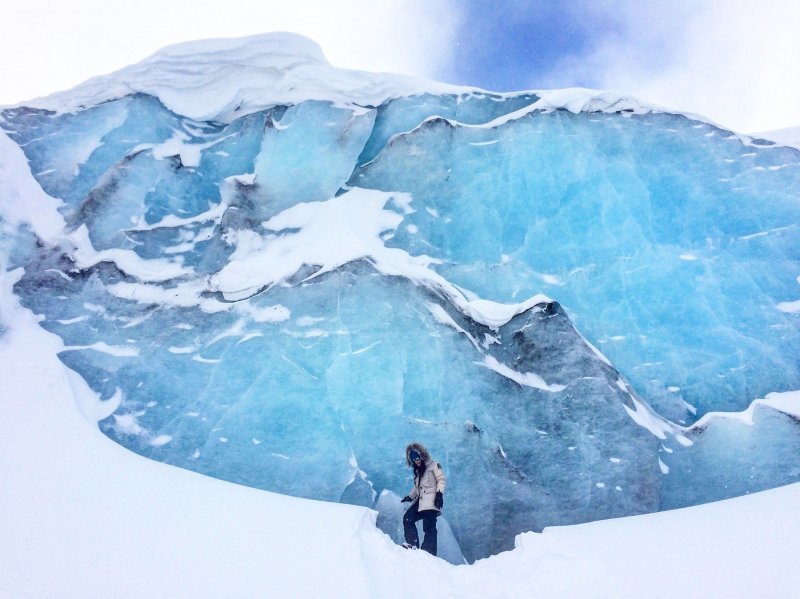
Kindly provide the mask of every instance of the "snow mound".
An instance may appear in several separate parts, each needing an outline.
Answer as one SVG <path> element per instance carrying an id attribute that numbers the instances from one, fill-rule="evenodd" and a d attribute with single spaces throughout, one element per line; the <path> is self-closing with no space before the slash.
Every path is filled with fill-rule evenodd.
<path id="1" fill-rule="evenodd" d="M 369 73 L 336 68 L 328 63 L 318 45 L 306 37 L 292 33 L 276 32 L 241 38 L 202 40 L 168 46 L 142 61 L 113 73 L 93 78 L 72 89 L 21 104 L 65 113 L 136 93 L 143 93 L 157 97 L 173 112 L 200 121 L 229 122 L 243 115 L 276 105 L 289 105 L 308 100 L 325 100 L 340 104 L 376 105 L 387 99 L 421 92 L 442 93 L 463 93 L 473 90 L 399 75 Z"/>
<path id="2" fill-rule="evenodd" d="M 540 98 L 523 112 L 562 110 L 577 112 L 671 113 L 714 124 L 709 118 L 643 102 L 633 96 L 614 91 L 589 89 L 577 87 L 551 90 L 534 90 L 499 94 L 473 87 L 459 86 L 418 78 L 386 73 L 375 73 L 337 68 L 328 63 L 319 45 L 304 36 L 286 32 L 271 32 L 246 37 L 191 41 L 168 46 L 140 62 L 110 74 L 95 77 L 69 90 L 24 102 L 18 105 L 51 110 L 60 113 L 71 112 L 136 93 L 154 96 L 175 113 L 199 121 L 215 121 L 228 123 L 244 115 L 278 105 L 290 105 L 309 100 L 329 101 L 338 105 L 377 106 L 390 99 L 421 94 L 490 94 L 499 98 L 529 93 Z M 742 136 L 742 141 L 749 144 L 750 138 Z"/>
<path id="3" fill-rule="evenodd" d="M 777 143 L 775 144 L 783 145 L 800 149 L 800 126 L 793 127 L 756 133 L 752 133 L 750 137 L 765 139 Z"/>

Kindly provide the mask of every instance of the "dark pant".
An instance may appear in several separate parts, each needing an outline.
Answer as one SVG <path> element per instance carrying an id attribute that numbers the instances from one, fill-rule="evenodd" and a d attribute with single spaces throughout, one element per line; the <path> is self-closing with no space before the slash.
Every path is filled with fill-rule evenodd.
<path id="1" fill-rule="evenodd" d="M 420 512 L 418 509 L 418 501 L 415 501 L 405 514 L 403 520 L 405 539 L 406 543 L 419 547 L 419 540 L 416 526 L 416 522 L 421 519 L 423 520 L 424 539 L 421 548 L 435 556 L 437 553 L 437 538 L 436 519 L 440 513 L 436 510 L 425 510 Z"/>

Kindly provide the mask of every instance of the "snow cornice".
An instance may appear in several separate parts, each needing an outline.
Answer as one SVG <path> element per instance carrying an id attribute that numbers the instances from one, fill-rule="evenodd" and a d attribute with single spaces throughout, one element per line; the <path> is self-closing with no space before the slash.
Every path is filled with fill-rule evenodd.
<path id="1" fill-rule="evenodd" d="M 526 94 L 538 96 L 537 100 L 525 112 L 564 110 L 574 113 L 593 112 L 641 114 L 654 113 L 678 114 L 728 130 L 705 117 L 643 102 L 631 95 L 614 91 L 576 88 L 498 93 L 474 87 L 460 86 L 401 75 L 342 69 L 330 65 L 315 42 L 301 35 L 285 32 L 274 32 L 239 38 L 226 38 L 185 42 L 165 47 L 144 60 L 112 73 L 95 77 L 71 89 L 16 104 L 65 114 L 138 93 L 156 97 L 174 113 L 198 121 L 230 122 L 244 115 L 276 106 L 297 104 L 309 100 L 327 101 L 344 106 L 374 107 L 394 98 L 427 94 L 464 96 L 473 94 L 490 95 L 499 99 Z M 744 143 L 762 145 L 761 140 L 735 134 Z"/>

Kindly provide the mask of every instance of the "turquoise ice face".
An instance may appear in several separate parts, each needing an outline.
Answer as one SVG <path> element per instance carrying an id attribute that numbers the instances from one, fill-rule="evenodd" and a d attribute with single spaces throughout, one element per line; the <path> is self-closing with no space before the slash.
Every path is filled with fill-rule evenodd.
<path id="1" fill-rule="evenodd" d="M 536 113 L 490 128 L 436 120 L 395 138 L 368 164 L 355 171 L 351 184 L 411 192 L 416 210 L 390 243 L 443 260 L 437 270 L 456 284 L 497 301 L 514 302 L 540 291 L 559 300 L 584 334 L 602 350 L 648 400 L 670 418 L 689 423 L 710 410 L 743 410 L 753 399 L 771 391 L 796 389 L 800 383 L 797 310 L 789 303 L 799 298 L 800 154 L 795 149 L 747 146 L 729 132 L 676 115 L 573 114 L 558 112 Z"/>
<path id="2" fill-rule="evenodd" d="M 107 401 L 100 427 L 107 435 L 145 456 L 243 484 L 307 497 L 375 506 L 387 533 L 397 533 L 391 493 L 403 497 L 411 485 L 403 451 L 411 440 L 426 444 L 449 477 L 445 516 L 452 530 L 451 560 L 474 559 L 511 547 L 518 532 L 703 502 L 800 480 L 800 473 L 778 455 L 797 445 L 797 421 L 766 406 L 746 429 L 716 420 L 689 427 L 706 412 L 740 410 L 768 392 L 800 389 L 798 309 L 800 262 L 800 152 L 749 143 L 710 125 L 668 114 L 542 112 L 532 109 L 536 95 L 427 95 L 400 98 L 372 108 L 314 101 L 252 113 L 228 124 L 192 121 L 172 113 L 151 97 L 139 94 L 62 116 L 23 108 L 3 111 L 0 125 L 24 151 L 43 190 L 62 199 L 69 235 L 56 247 L 39 247 L 25 230 L 4 250 L 27 270 L 15 291 L 66 344 L 60 358 Z M 744 467 L 750 455 L 769 465 L 756 474 Z"/>

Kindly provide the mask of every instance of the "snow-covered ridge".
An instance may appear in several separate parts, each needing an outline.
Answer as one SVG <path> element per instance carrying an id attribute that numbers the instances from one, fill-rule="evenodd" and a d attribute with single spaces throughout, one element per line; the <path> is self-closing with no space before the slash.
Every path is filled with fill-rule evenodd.
<path id="1" fill-rule="evenodd" d="M 110 74 L 93 78 L 68 91 L 60 92 L 20 104 L 60 112 L 69 112 L 136 93 L 143 93 L 157 97 L 173 112 L 200 121 L 230 121 L 246 114 L 276 105 L 290 105 L 309 100 L 320 100 L 343 104 L 377 105 L 389 98 L 420 93 L 467 93 L 475 90 L 398 75 L 370 73 L 336 68 L 330 65 L 316 43 L 300 35 L 282 32 L 256 35 L 251 37 L 187 42 L 166 47 L 140 62 Z"/>
<path id="2" fill-rule="evenodd" d="M 291 105 L 310 100 L 330 101 L 338 105 L 377 106 L 392 98 L 429 93 L 462 95 L 487 92 L 478 88 L 453 85 L 407 76 L 342 69 L 329 65 L 317 43 L 303 36 L 282 31 L 241 38 L 201 40 L 172 45 L 135 64 L 110 74 L 95 77 L 69 90 L 24 102 L 18 105 L 51 110 L 60 113 L 71 112 L 137 93 L 155 96 L 173 112 L 195 120 L 229 122 L 243 115 L 278 105 Z M 643 113 L 661 112 L 685 115 L 689 118 L 715 124 L 707 118 L 643 102 L 632 96 L 620 92 L 582 88 L 566 88 L 494 94 L 498 97 L 512 97 L 522 93 L 535 94 L 539 98 L 532 105 L 502 119 L 509 120 L 534 111 L 607 112 Z M 503 123 L 497 121 L 483 126 L 496 126 Z"/>
<path id="3" fill-rule="evenodd" d="M 3 200 L 0 204 L 0 222 L 4 221 L 14 228 L 25 223 L 41 239 L 47 243 L 54 244 L 64 235 L 64 221 L 58 211 L 60 200 L 47 195 L 31 175 L 27 160 L 21 149 L 4 132 L 0 130 L 0 184 L 3 190 Z"/>
<path id="4" fill-rule="evenodd" d="M 781 129 L 750 134 L 754 138 L 762 138 L 776 143 L 782 145 L 793 147 L 800 149 L 800 126 Z"/>

